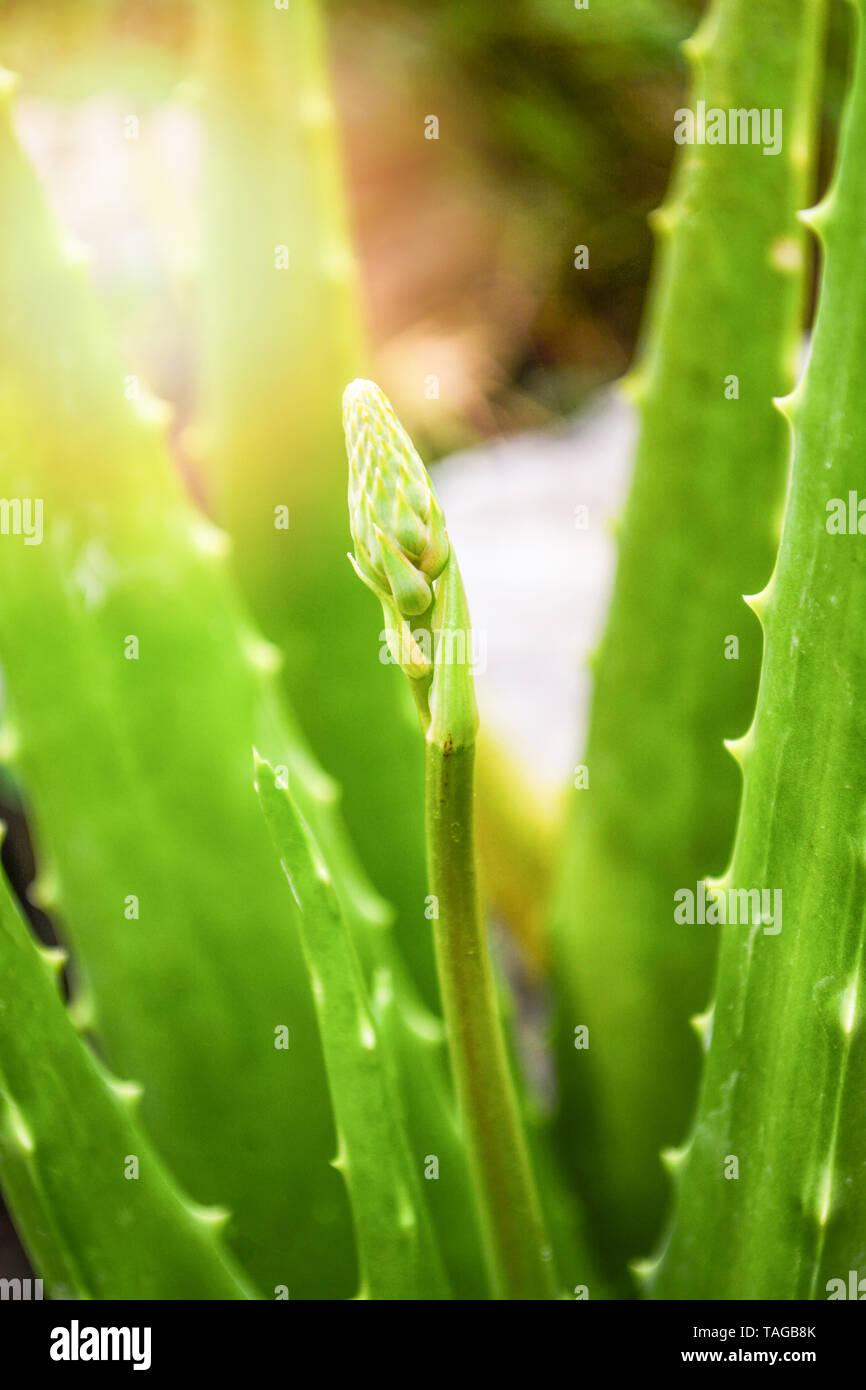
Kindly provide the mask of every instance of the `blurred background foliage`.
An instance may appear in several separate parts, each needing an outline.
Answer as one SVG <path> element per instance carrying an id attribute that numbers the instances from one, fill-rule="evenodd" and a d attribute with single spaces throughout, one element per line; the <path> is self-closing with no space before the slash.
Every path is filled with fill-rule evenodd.
<path id="1" fill-rule="evenodd" d="M 532 426 L 581 407 L 598 387 L 624 373 L 634 350 L 653 249 L 646 216 L 662 199 L 674 151 L 670 118 L 685 89 L 686 71 L 679 47 L 705 9 L 704 0 L 617 0 L 577 12 L 567 0 L 521 0 L 506 7 L 462 0 L 435 0 L 421 8 L 379 0 L 332 0 L 325 6 L 352 219 L 361 266 L 367 319 L 383 384 L 433 456 L 497 432 Z M 0 0 L 3 63 L 25 76 L 25 96 L 55 103 L 68 113 L 42 155 L 53 160 L 59 185 L 82 128 L 68 114 L 113 98 L 140 114 L 196 108 L 194 0 L 75 0 Z M 141 262 L 102 268 L 101 281 L 143 375 L 187 416 L 195 383 L 191 359 L 194 262 L 181 204 L 189 200 L 189 170 L 175 149 L 174 169 L 157 168 L 148 218 L 153 218 L 150 277 Z M 833 5 L 823 170 L 827 168 L 839 112 L 846 49 L 843 4 Z M 591 246 L 591 276 L 574 271 L 572 247 Z M 422 382 L 430 371 L 440 376 L 441 400 L 426 402 Z M 440 118 L 439 142 L 422 139 L 427 114 Z M 193 125 L 185 154 L 194 169 L 196 145 Z"/>
<path id="2" fill-rule="evenodd" d="M 422 7 L 340 0 L 327 8 L 351 207 L 366 296 L 367 317 L 384 383 L 433 454 L 497 431 L 531 425 L 578 407 L 599 384 L 619 375 L 628 364 L 637 330 L 652 248 L 645 215 L 661 200 L 673 151 L 669 123 L 686 75 L 677 45 L 691 30 L 702 7 L 698 0 L 620 0 L 579 13 L 561 0 L 500 6 L 445 0 Z M 24 75 L 24 96 L 57 103 L 68 113 L 42 151 L 62 186 L 64 162 L 75 162 L 83 108 L 92 117 L 113 98 L 145 118 L 178 105 L 195 111 L 195 5 L 178 0 L 135 3 L 5 0 L 0 6 L 4 64 Z M 150 230 L 149 256 L 96 267 L 142 375 L 186 413 L 192 388 L 190 246 L 177 205 L 189 182 L 157 166 L 153 201 L 142 213 L 162 224 Z M 572 247 L 591 246 L 591 276 L 574 271 Z M 422 393 L 427 373 L 439 374 L 441 397 L 433 409 Z M 427 114 L 440 118 L 439 141 L 422 139 Z"/>

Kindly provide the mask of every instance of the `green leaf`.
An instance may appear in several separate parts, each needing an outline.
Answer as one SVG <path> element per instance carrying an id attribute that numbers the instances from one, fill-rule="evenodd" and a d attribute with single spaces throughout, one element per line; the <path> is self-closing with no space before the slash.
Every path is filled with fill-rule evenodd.
<path id="1" fill-rule="evenodd" d="M 694 72 L 691 106 L 782 110 L 782 153 L 767 156 L 762 144 L 684 146 L 669 200 L 654 220 L 660 247 L 644 348 L 630 387 L 640 409 L 640 434 L 632 489 L 620 536 L 619 564 L 608 625 L 595 669 L 595 689 L 586 754 L 590 786 L 575 793 L 555 932 L 560 1008 L 561 1141 L 595 1212 L 596 1226 L 614 1264 L 651 1244 L 659 1227 L 668 1190 L 657 1151 L 682 1139 L 698 1084 L 699 1050 L 687 1022 L 709 993 L 716 942 L 713 930 L 686 932 L 672 923 L 672 892 L 724 867 L 734 830 L 739 782 L 721 743 L 749 719 L 757 687 L 761 631 L 739 596 L 759 588 L 773 560 L 787 462 L 786 429 L 770 403 L 794 381 L 804 283 L 804 255 L 795 212 L 805 202 L 812 162 L 814 98 L 822 41 L 822 0 L 716 0 L 687 50 Z M 588 1027 L 588 1048 L 575 1048 L 575 1028 Z"/>
<path id="2" fill-rule="evenodd" d="M 782 407 L 794 429 L 793 472 L 780 552 L 770 584 L 753 602 L 764 628 L 765 652 L 756 717 L 747 735 L 732 750 L 743 770 L 744 791 L 735 851 L 719 890 L 764 889 L 764 922 L 722 926 L 719 978 L 705 1036 L 711 1039 L 693 1137 L 675 1160 L 680 1184 L 674 1231 L 660 1265 L 646 1269 L 654 1293 L 661 1298 L 825 1299 L 838 1281 L 866 1268 L 866 1034 L 863 1027 L 864 978 L 866 747 L 866 539 L 857 529 L 866 437 L 866 271 L 863 212 L 866 201 L 866 48 L 859 2 L 856 69 L 834 188 L 809 222 L 819 230 L 825 258 L 819 310 L 806 378 Z M 847 533 L 836 533 L 837 513 L 843 513 Z"/>
<path id="3" fill-rule="evenodd" d="M 367 995 L 359 960 L 320 852 L 281 778 L 268 763 L 256 756 L 256 790 L 296 906 L 298 923 L 311 979 L 322 1036 L 339 1140 L 339 1153 L 335 1163 L 345 1180 L 354 1212 L 361 1279 L 360 1298 L 392 1300 L 449 1298 L 447 1282 L 420 1184 L 420 1163 L 411 1153 L 397 1095 L 381 1039 Z"/>
<path id="4" fill-rule="evenodd" d="M 437 1159 L 440 1177 L 425 1184 L 425 1193 L 451 1284 L 458 1299 L 482 1299 L 490 1296 L 483 1258 L 478 1215 L 448 1070 L 443 1023 L 424 1004 L 402 958 L 392 927 L 393 911 L 373 890 L 362 871 L 339 814 L 337 786 L 315 764 L 299 731 L 283 709 L 273 702 L 261 710 L 256 739 L 272 764 L 284 768 L 291 796 L 314 836 L 324 858 L 361 964 L 372 1010 L 399 1093 L 413 1157 L 418 1162 Z M 430 932 L 428 899 L 418 904 L 415 929 Z"/>
<path id="5" fill-rule="evenodd" d="M 12 137 L 8 110 L 3 109 L 0 132 L 0 497 L 41 503 L 45 532 L 39 545 L 11 533 L 0 542 L 0 654 L 8 703 L 7 753 L 33 825 L 41 896 L 72 948 L 79 981 L 75 1013 L 95 1024 L 112 1068 L 144 1085 L 142 1121 L 172 1169 L 198 1202 L 226 1205 L 235 1216 L 230 1235 L 236 1253 L 265 1291 L 287 1285 L 292 1297 L 349 1295 L 354 1282 L 351 1216 L 342 1185 L 331 1168 L 333 1125 L 313 1004 L 300 944 L 284 922 L 284 887 L 249 779 L 249 753 L 270 688 L 274 652 L 257 635 L 236 598 L 227 570 L 226 541 L 189 503 L 174 474 L 158 409 L 125 397 L 131 386 L 97 311 L 85 270 L 62 250 L 36 184 Z M 275 1028 L 290 1027 L 291 1052 L 275 1049 Z"/>
<path id="6" fill-rule="evenodd" d="M 431 941 L 415 922 L 425 883 L 423 815 L 411 787 L 424 773 L 411 700 L 398 674 L 383 665 L 376 644 L 369 641 L 368 604 L 346 561 L 345 464 L 339 402 L 344 384 L 363 370 L 366 356 L 359 321 L 357 271 L 341 184 L 337 120 L 328 72 L 327 39 L 319 0 L 294 0 L 285 11 L 255 0 L 205 0 L 200 5 L 205 148 L 202 376 L 207 459 L 217 516 L 235 540 L 234 567 L 260 629 L 284 654 L 283 684 L 317 756 L 332 771 L 343 789 L 344 814 L 369 875 L 397 909 L 396 930 L 403 953 L 429 1007 L 438 1008 Z M 287 528 L 274 524 L 279 507 L 288 508 Z M 276 267 L 278 247 L 287 247 L 288 267 Z"/>

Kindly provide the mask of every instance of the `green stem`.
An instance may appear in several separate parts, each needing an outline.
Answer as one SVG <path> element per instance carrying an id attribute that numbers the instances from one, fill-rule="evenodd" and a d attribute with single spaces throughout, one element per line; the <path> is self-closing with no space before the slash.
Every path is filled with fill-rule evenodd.
<path id="1" fill-rule="evenodd" d="M 474 763 L 478 718 L 470 660 L 470 620 L 463 582 L 428 474 L 386 397 L 374 383 L 357 379 L 344 392 L 344 423 L 349 463 L 349 503 L 356 575 L 380 598 L 392 656 L 411 681 L 425 735 L 428 878 L 433 901 L 438 972 L 459 1111 L 481 1218 L 483 1241 L 494 1297 L 508 1300 L 556 1297 L 552 1249 L 546 1236 L 496 1004 L 478 892 L 474 836 Z"/>
<path id="2" fill-rule="evenodd" d="M 452 750 L 428 741 L 426 759 L 427 841 L 430 891 L 438 901 L 435 934 L 437 962 L 456 1090 L 482 1217 L 482 1230 L 495 1296 L 504 1299 L 548 1299 L 556 1296 L 554 1273 L 509 1070 L 495 996 L 477 884 L 474 838 L 474 744 Z"/>

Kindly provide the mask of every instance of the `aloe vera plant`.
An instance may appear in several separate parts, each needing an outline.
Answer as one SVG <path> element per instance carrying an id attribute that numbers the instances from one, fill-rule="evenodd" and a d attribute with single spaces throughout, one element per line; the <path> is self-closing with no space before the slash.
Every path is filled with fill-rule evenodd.
<path id="1" fill-rule="evenodd" d="M 468 601 L 452 540 L 427 469 L 380 388 L 356 378 L 342 396 L 349 474 L 349 528 L 342 499 L 339 394 L 363 356 L 319 5 L 196 5 L 206 158 L 202 403 L 182 452 L 200 438 L 202 491 L 223 531 L 184 484 L 170 413 L 126 367 L 82 256 L 66 245 L 13 131 L 12 78 L 0 80 L 0 800 L 14 804 L 12 890 L 0 870 L 0 1185 L 27 1254 L 52 1299 L 596 1299 L 640 1293 L 659 1300 L 856 1297 L 866 1252 L 863 1008 L 863 577 L 858 466 L 866 441 L 866 276 L 866 48 L 861 35 L 833 190 L 812 215 L 824 258 L 818 322 L 805 381 L 773 411 L 771 396 L 791 387 L 807 276 L 797 209 L 811 178 L 824 0 L 714 0 L 689 47 L 695 101 L 732 109 L 739 132 L 758 103 L 781 121 L 779 143 L 690 144 L 656 224 L 661 250 L 644 349 L 630 383 L 642 429 L 586 753 L 590 787 L 571 798 L 554 941 L 542 933 L 559 827 L 552 798 L 536 812 L 529 771 L 490 740 L 481 778 Z M 581 41 L 655 31 L 649 5 L 595 17 Z M 738 827 L 728 872 L 704 885 L 730 847 L 739 780 L 720 738 L 748 724 L 764 632 L 757 714 L 732 751 L 744 774 Z M 777 568 L 749 614 L 738 598 L 771 572 L 791 429 L 795 448 Z M 47 911 L 60 947 L 41 946 L 25 918 L 28 839 L 36 864 L 28 897 Z M 559 1012 L 561 1088 L 538 1063 L 548 1002 Z M 522 942 L 529 972 L 487 939 L 499 914 Z M 657 19 L 663 55 L 687 10 L 674 0 Z M 677 920 L 676 903 L 695 886 L 707 926 Z M 486 799 L 485 883 L 476 866 L 476 799 Z M 373 607 L 343 558 L 348 530 L 355 572 L 382 608 L 377 651 Z M 566 36 L 584 17 L 551 10 L 549 30 Z M 717 939 L 722 943 L 714 1001 L 705 1006 Z M 676 1205 L 660 1241 L 668 1171 Z"/>
<path id="2" fill-rule="evenodd" d="M 761 145 L 686 145 L 667 202 L 654 217 L 659 259 L 643 353 L 626 386 L 640 413 L 640 434 L 631 493 L 619 535 L 619 562 L 607 629 L 594 666 L 594 694 L 586 753 L 589 785 L 574 792 L 554 934 L 560 1001 L 561 1135 L 614 1265 L 653 1240 L 668 1193 L 657 1151 L 678 1142 L 686 1129 L 698 1079 L 700 1054 L 688 1021 L 707 999 L 716 947 L 714 930 L 686 932 L 672 923 L 672 887 L 691 884 L 724 866 L 736 817 L 739 780 L 721 744 L 750 716 L 757 684 L 761 633 L 739 596 L 760 587 L 774 554 L 787 455 L 786 432 L 770 401 L 793 385 L 804 287 L 804 253 L 796 215 L 808 197 L 823 12 L 822 0 L 771 0 L 756 6 L 741 0 L 715 0 L 685 51 L 692 71 L 691 106 L 782 110 L 785 147 L 779 157 L 766 157 Z M 588 1029 L 588 1047 L 575 1049 L 577 1028 Z"/>
<path id="3" fill-rule="evenodd" d="M 325 1085 L 315 1079 L 318 1051 L 307 981 L 284 923 L 284 895 L 244 767 L 254 741 L 290 773 L 293 789 L 324 849 L 374 991 L 373 1006 L 395 1055 L 398 1083 L 408 1103 L 417 1164 L 432 1150 L 445 1171 L 430 1193 L 449 1212 L 442 1243 L 457 1287 L 468 1298 L 486 1293 L 474 1208 L 443 1062 L 441 1026 L 419 1000 L 391 940 L 389 910 L 362 876 L 338 819 L 334 782 L 319 770 L 273 689 L 278 654 L 261 641 L 233 596 L 226 573 L 227 539 L 196 513 L 170 479 L 159 414 L 150 421 L 122 400 L 122 376 L 78 270 L 58 260 L 53 233 L 6 127 L 7 198 L 21 220 L 9 232 L 38 275 L 50 280 L 80 343 L 91 342 L 91 372 L 79 362 L 70 377 L 61 344 L 57 378 L 51 378 L 48 324 L 32 316 L 6 354 L 6 399 L 33 403 L 18 436 L 18 456 L 31 462 L 2 478 L 8 493 L 44 494 L 47 515 L 62 519 L 25 572 L 29 550 L 2 549 L 7 598 L 2 616 L 8 711 L 2 746 L 34 813 L 41 864 L 36 897 L 62 915 L 85 973 L 72 1007 L 80 1023 L 98 1030 L 122 1070 L 147 1084 L 142 1114 L 198 1197 L 231 1206 L 233 1238 L 264 1284 L 304 1292 L 351 1293 L 352 1260 L 341 1180 L 329 1165 L 336 1152 Z M 222 949 L 231 990 L 184 989 L 173 1005 L 172 1026 L 179 1031 L 190 1008 L 185 1060 L 145 1020 L 158 1016 L 167 981 L 197 979 L 196 957 L 205 948 L 211 980 Z M 147 815 L 173 829 L 159 855 L 144 833 L 145 806 L 126 797 L 140 752 L 150 745 L 168 778 L 162 791 L 150 784 Z M 89 451 L 67 453 L 68 481 L 85 483 L 91 458 L 106 460 L 90 498 L 44 465 L 65 451 L 61 438 L 80 438 L 88 414 L 101 425 Z M 193 882 L 175 873 L 172 842 L 188 848 L 205 800 L 230 839 L 201 841 Z M 17 325 L 31 283 L 9 254 L 5 263 L 5 322 Z M 146 651 L 149 634 L 154 685 L 127 682 L 123 639 L 134 636 Z M 285 1112 L 286 1071 L 274 1032 L 282 1026 L 300 1063 L 298 1105 Z M 50 643 L 30 653 L 16 642 L 42 608 L 56 615 Z M 58 380 L 65 380 L 75 423 L 51 434 L 34 420 L 50 421 Z M 286 1184 L 284 1158 L 295 1123 L 306 1132 L 305 1151 L 295 1151 L 318 1197 L 300 1172 Z M 62 724 L 50 720 L 53 662 L 65 667 L 65 714 Z M 254 959 L 233 924 L 247 915 L 272 930 L 271 943 L 259 931 Z M 135 911 L 152 923 L 143 960 L 133 925 Z M 45 358 L 39 381 L 27 383 L 26 351 Z M 212 1114 L 225 1113 L 225 1140 L 213 1148 Z M 323 1231 L 331 1231 L 317 1258 L 305 1246 Z M 236 1140 L 246 1132 L 251 1157 L 243 1164 Z M 136 978 L 136 1000 L 114 982 Z M 229 1088 L 240 1108 L 214 1104 Z M 281 1229 L 293 1230 L 288 1268 Z M 223 1010 L 219 1047 L 209 1036 Z M 113 459 L 128 460 L 123 476 L 110 470 Z M 83 758 L 81 776 L 54 776 L 75 766 Z M 236 1064 L 244 1070 L 234 1087 L 229 1079 Z M 157 617 L 171 612 L 173 631 Z M 246 1028 L 250 1038 L 233 1057 Z"/>
<path id="4" fill-rule="evenodd" d="M 318 829 L 347 901 L 398 1054 L 403 1091 L 427 1081 L 412 1110 L 422 1158 L 432 1146 L 446 1164 L 445 1199 L 460 1219 L 446 1240 L 462 1289 L 469 1295 L 483 1293 L 473 1209 L 442 1067 L 436 1020 L 425 1014 L 388 942 L 387 911 L 352 863 L 333 810 L 334 790 L 276 710 L 270 670 L 275 654 L 255 635 L 225 583 L 225 541 L 167 486 L 158 422 L 141 424 L 125 406 L 112 436 L 106 431 L 96 456 L 133 458 L 143 450 L 136 529 L 132 534 L 123 494 L 135 477 L 128 469 L 109 501 L 109 519 L 133 560 L 124 578 L 86 499 L 52 492 L 50 475 L 36 471 L 7 480 L 8 491 L 48 494 L 47 511 L 68 518 L 59 534 L 49 534 L 26 586 L 15 579 L 29 552 L 3 550 L 6 578 L 25 608 L 6 602 L 3 615 L 11 717 L 6 750 L 33 802 L 54 859 L 42 867 L 38 892 L 43 904 L 62 907 L 65 925 L 76 930 L 78 894 L 88 898 L 80 957 L 92 977 L 93 1020 L 126 1071 L 151 1084 L 143 1112 L 196 1192 L 231 1204 L 241 1251 L 272 1285 L 315 1291 L 316 1259 L 304 1253 L 304 1233 L 343 1219 L 339 1180 L 328 1164 L 336 1151 L 323 1082 L 316 1082 L 317 1049 L 305 973 L 292 966 L 292 935 L 283 928 L 283 895 L 257 809 L 244 795 L 243 752 L 256 738 L 278 765 L 290 766 L 296 793 Z M 187 904 L 178 894 L 179 881 L 135 827 L 144 808 L 133 802 L 124 821 L 115 809 L 126 800 L 115 779 L 157 735 L 168 779 L 163 813 L 150 793 L 151 814 L 174 826 L 177 843 L 188 845 L 198 795 L 205 796 L 234 842 L 200 856 Z M 185 995 L 191 1010 L 186 1071 L 172 1049 L 138 1022 L 154 1014 L 168 978 L 195 979 L 195 923 L 207 924 L 207 952 L 214 971 L 220 921 L 225 924 L 226 975 L 242 993 L 225 992 L 225 1045 L 197 1038 L 200 1020 L 220 1017 L 216 999 Z M 228 1131 L 220 1152 L 203 1159 L 204 1118 L 214 1110 L 207 1079 L 221 1095 L 232 1072 L 231 1040 L 242 1026 L 242 1000 L 262 1070 L 257 1092 L 249 1042 L 235 1094 L 248 1114 L 226 1113 Z M 66 660 L 66 718 L 50 739 L 43 722 L 51 678 L 38 653 L 16 655 L 14 641 L 40 603 L 57 615 L 52 642 L 40 651 L 46 661 Z M 304 1197 L 305 1179 L 264 1181 L 269 1159 L 291 1147 L 280 1125 L 303 1124 L 308 1146 L 297 1158 L 324 1195 Z M 174 613 L 174 633 L 161 623 L 149 653 L 157 688 L 127 681 L 122 640 L 130 627 L 145 650 L 158 612 Z M 55 271 L 80 343 L 92 334 L 95 353 L 105 351 L 84 290 L 65 283 L 72 271 Z M 299 1105 L 287 1115 L 279 1102 L 287 1080 L 273 1030 L 289 1027 L 290 1051 L 299 1049 Z M 287 1270 L 281 1239 L 263 1238 L 282 1201 L 292 1206 L 295 1256 Z M 28 225 L 28 256 L 33 258 L 36 228 L 50 245 L 51 233 L 37 208 L 18 186 L 9 196 Z M 239 912 L 273 928 L 270 948 L 260 931 L 254 960 L 233 927 Z M 134 932 L 113 931 L 127 910 L 155 917 L 143 962 Z M 198 671 L 183 707 L 178 674 L 171 691 L 172 719 L 158 694 L 163 671 Z M 97 399 L 110 405 L 122 374 L 109 358 Z M 69 767 L 77 748 L 87 760 L 81 779 L 54 778 L 51 767 Z M 240 1161 L 235 1138 L 250 1123 L 251 1175 Z M 154 590 L 155 561 L 145 559 L 152 543 L 163 557 L 161 593 Z M 138 980 L 134 1005 L 112 982 L 132 975 Z M 9 296 L 27 291 L 7 260 Z M 253 1202 L 262 1217 L 253 1245 L 247 1237 Z M 332 1269 L 339 1238 L 334 1229 L 322 1264 Z M 9 151 L 9 178 L 25 181 L 24 167 Z M 21 441 L 34 455 L 40 436 L 33 429 Z M 169 536 L 175 558 L 170 572 L 163 567 Z M 99 660 L 99 689 L 84 676 Z M 70 458 L 71 476 L 82 477 L 83 461 Z M 179 1134 L 173 1118 L 181 1103 L 186 1120 Z M 27 757 L 27 744 L 41 749 L 38 766 Z M 195 767 L 213 769 L 206 783 L 195 778 Z M 93 699 L 115 716 L 107 721 L 94 710 Z M 80 591 L 67 589 L 69 574 L 80 576 Z M 78 1016 L 87 1016 L 85 995 L 76 1001 Z M 100 894 L 88 891 L 87 880 L 99 880 Z M 207 691 L 220 691 L 219 713 Z M 241 757 L 225 761 L 232 742 Z M 238 862 L 250 876 L 238 882 Z M 168 838 L 162 860 L 172 863 Z M 81 838 L 92 825 L 93 843 Z M 147 1005 L 148 978 L 155 996 Z"/>
<path id="5" fill-rule="evenodd" d="M 802 383 L 780 404 L 794 435 L 792 478 L 779 557 L 768 586 L 751 602 L 764 630 L 765 654 L 756 714 L 748 733 L 731 749 L 743 772 L 744 790 L 735 848 L 729 869 L 714 887 L 720 895 L 739 888 L 775 889 L 785 910 L 770 925 L 724 926 L 715 999 L 700 1025 L 708 1052 L 695 1127 L 687 1145 L 667 1157 L 678 1186 L 675 1227 L 660 1263 L 644 1270 L 656 1297 L 825 1299 L 831 1282 L 863 1266 L 866 1243 L 864 1212 L 863 871 L 863 713 L 866 682 L 860 627 L 866 596 L 857 509 L 866 434 L 866 278 L 864 274 L 862 212 L 866 195 L 866 52 L 858 3 L 858 45 L 853 86 L 835 182 L 825 201 L 806 220 L 818 233 L 823 255 L 821 296 L 809 364 Z M 847 368 L 840 374 L 837 353 L 844 342 Z M 854 528 L 847 526 L 852 496 Z"/>

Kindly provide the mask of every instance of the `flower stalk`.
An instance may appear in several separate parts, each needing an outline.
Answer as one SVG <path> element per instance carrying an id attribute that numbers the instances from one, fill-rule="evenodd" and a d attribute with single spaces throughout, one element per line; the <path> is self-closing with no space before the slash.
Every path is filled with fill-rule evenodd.
<path id="1" fill-rule="evenodd" d="M 411 682 L 426 740 L 426 815 L 429 889 L 433 899 L 436 956 L 454 1080 L 480 1212 L 486 1254 L 494 1296 L 503 1299 L 546 1299 L 556 1296 L 555 1277 L 499 1019 L 477 881 L 474 814 L 474 762 L 478 718 L 470 666 L 469 612 L 459 569 L 427 471 L 384 394 L 371 382 L 355 381 L 344 395 L 344 421 L 349 459 L 349 504 L 356 573 L 381 602 L 391 655 Z"/>

